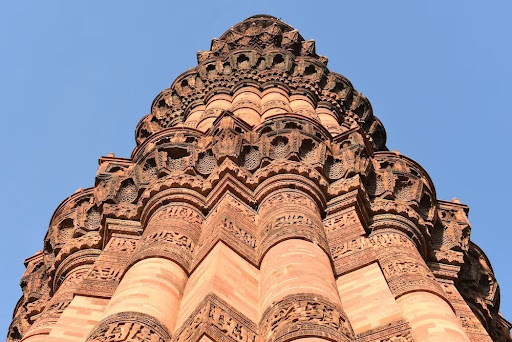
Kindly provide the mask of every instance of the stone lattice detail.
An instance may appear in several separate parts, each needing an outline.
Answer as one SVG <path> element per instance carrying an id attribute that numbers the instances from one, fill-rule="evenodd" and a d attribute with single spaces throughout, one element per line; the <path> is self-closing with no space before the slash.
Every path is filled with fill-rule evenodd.
<path id="1" fill-rule="evenodd" d="M 271 17 L 255 17 L 250 18 L 226 32 L 220 39 L 212 41 L 211 51 L 198 52 L 198 66 L 181 75 L 170 88 L 162 92 L 154 101 L 151 113 L 140 122 L 137 131 L 137 140 L 139 144 L 151 134 L 160 129 L 173 126 L 187 119 L 194 107 L 207 104 L 206 94 L 214 88 L 235 89 L 238 83 L 248 79 L 254 84 L 262 86 L 269 82 L 277 82 L 290 89 L 292 94 L 306 91 L 313 101 L 333 109 L 348 121 L 355 120 L 361 122 L 363 127 L 370 133 L 376 146 L 381 147 L 385 144 L 385 132 L 379 121 L 373 117 L 371 106 L 368 100 L 355 90 L 346 78 L 327 69 L 327 59 L 316 54 L 314 41 L 305 41 L 297 31 L 284 23 Z M 247 108 L 263 112 L 270 109 L 279 108 L 281 112 L 291 112 L 290 104 L 281 99 L 273 99 L 260 105 L 253 100 L 246 99 L 234 101 L 232 109 Z M 296 112 L 306 116 L 316 117 L 315 108 L 297 107 Z M 204 111 L 199 120 L 218 116 L 219 110 L 212 108 Z M 190 124 L 196 125 L 197 121 L 190 120 Z M 226 94 L 225 98 L 230 101 L 230 96 Z"/>

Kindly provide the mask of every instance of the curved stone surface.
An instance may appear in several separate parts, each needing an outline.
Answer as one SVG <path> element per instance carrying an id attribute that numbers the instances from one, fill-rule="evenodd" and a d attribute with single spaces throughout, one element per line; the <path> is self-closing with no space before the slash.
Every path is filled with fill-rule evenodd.
<path id="1" fill-rule="evenodd" d="M 511 341 L 510 324 L 499 313 L 499 288 L 487 256 L 470 239 L 469 208 L 457 200 L 437 200 L 434 184 L 425 170 L 414 160 L 386 149 L 386 130 L 373 113 L 370 102 L 343 76 L 327 69 L 327 58 L 317 55 L 314 40 L 305 40 L 296 29 L 269 15 L 255 15 L 231 27 L 205 51 L 197 54 L 197 65 L 182 74 L 153 100 L 150 113 L 142 118 L 135 131 L 137 145 L 128 159 L 109 155 L 100 158 L 94 188 L 79 190 L 60 204 L 52 217 L 41 251 L 25 261 L 26 271 L 21 280 L 23 294 L 15 308 L 7 341 L 53 342 L 72 341 L 245 341 L 352 341 L 356 342 L 439 341 Z"/>

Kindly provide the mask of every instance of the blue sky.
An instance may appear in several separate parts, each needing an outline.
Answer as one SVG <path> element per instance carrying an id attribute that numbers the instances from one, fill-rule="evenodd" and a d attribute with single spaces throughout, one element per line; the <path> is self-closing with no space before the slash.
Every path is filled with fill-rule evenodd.
<path id="1" fill-rule="evenodd" d="M 440 200 L 456 197 L 471 207 L 472 240 L 482 247 L 492 262 L 502 293 L 502 313 L 512 321 L 511 227 L 510 220 L 510 142 L 512 122 L 509 104 L 512 90 L 511 1 L 427 1 L 324 1 L 273 1 L 245 2 L 153 1 L 0 1 L 0 112 L 1 118 L 0 151 L 3 159 L 0 176 L 3 182 L 0 210 L 3 228 L 0 268 L 4 279 L 0 284 L 0 336 L 5 336 L 14 306 L 20 295 L 19 281 L 24 269 L 22 261 L 40 249 L 51 215 L 60 202 L 79 188 L 93 186 L 98 157 L 113 152 L 118 156 L 128 157 L 134 146 L 134 129 L 139 119 L 149 111 L 152 100 L 182 72 L 196 65 L 196 51 L 209 49 L 211 38 L 218 37 L 232 25 L 254 14 L 265 13 L 273 15 L 296 27 L 306 39 L 315 39 L 318 53 L 329 57 L 329 68 L 348 77 L 357 89 L 370 99 L 375 113 L 386 126 L 389 147 L 418 161 L 431 174 Z"/>

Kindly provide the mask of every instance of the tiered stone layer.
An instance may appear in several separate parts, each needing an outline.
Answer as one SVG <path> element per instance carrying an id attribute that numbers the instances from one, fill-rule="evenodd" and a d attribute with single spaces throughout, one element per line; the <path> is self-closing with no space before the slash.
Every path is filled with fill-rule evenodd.
<path id="1" fill-rule="evenodd" d="M 130 159 L 102 156 L 94 188 L 79 191 L 64 201 L 53 215 L 42 252 L 26 260 L 27 271 L 21 282 L 24 294 L 15 311 L 7 340 L 37 342 L 92 341 L 252 341 L 509 341 L 508 324 L 498 313 L 499 290 L 486 255 L 469 240 L 470 227 L 465 204 L 437 200 L 433 184 L 422 166 L 397 152 L 386 152 L 384 128 L 373 115 L 368 101 L 353 89 L 347 79 L 326 70 L 326 58 L 316 55 L 313 42 L 306 42 L 293 28 L 270 16 L 256 16 L 236 25 L 212 44 L 211 51 L 198 54 L 198 66 L 180 76 L 169 89 L 159 95 L 137 129 L 137 145 Z"/>

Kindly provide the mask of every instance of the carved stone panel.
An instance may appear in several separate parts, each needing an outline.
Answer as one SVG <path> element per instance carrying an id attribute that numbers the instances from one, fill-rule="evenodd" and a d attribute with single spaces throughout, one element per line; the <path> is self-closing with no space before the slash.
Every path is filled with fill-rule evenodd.
<path id="1" fill-rule="evenodd" d="M 312 294 L 299 294 L 288 296 L 271 306 L 263 313 L 260 325 L 260 332 L 261 336 L 265 341 L 280 342 L 288 341 L 293 338 L 312 336 L 323 337 L 330 340 L 341 341 L 350 341 L 353 335 L 353 333 L 347 318 L 340 307 L 330 302 L 321 296 Z"/>
<path id="2" fill-rule="evenodd" d="M 257 342 L 257 329 L 256 324 L 234 309 L 228 304 L 213 294 L 210 294 L 203 300 L 195 311 L 176 332 L 174 339 L 175 342 L 180 342 L 197 341 L 202 335 L 206 335 L 215 341 L 228 341 L 233 342 L 237 341 L 250 342 Z"/>
<path id="3" fill-rule="evenodd" d="M 170 342 L 171 336 L 163 324 L 159 322 L 154 318 L 148 315 L 136 312 L 123 312 L 111 316 L 101 321 L 91 333 L 86 341 L 89 342 L 119 342 L 123 341 L 138 342 Z"/>

